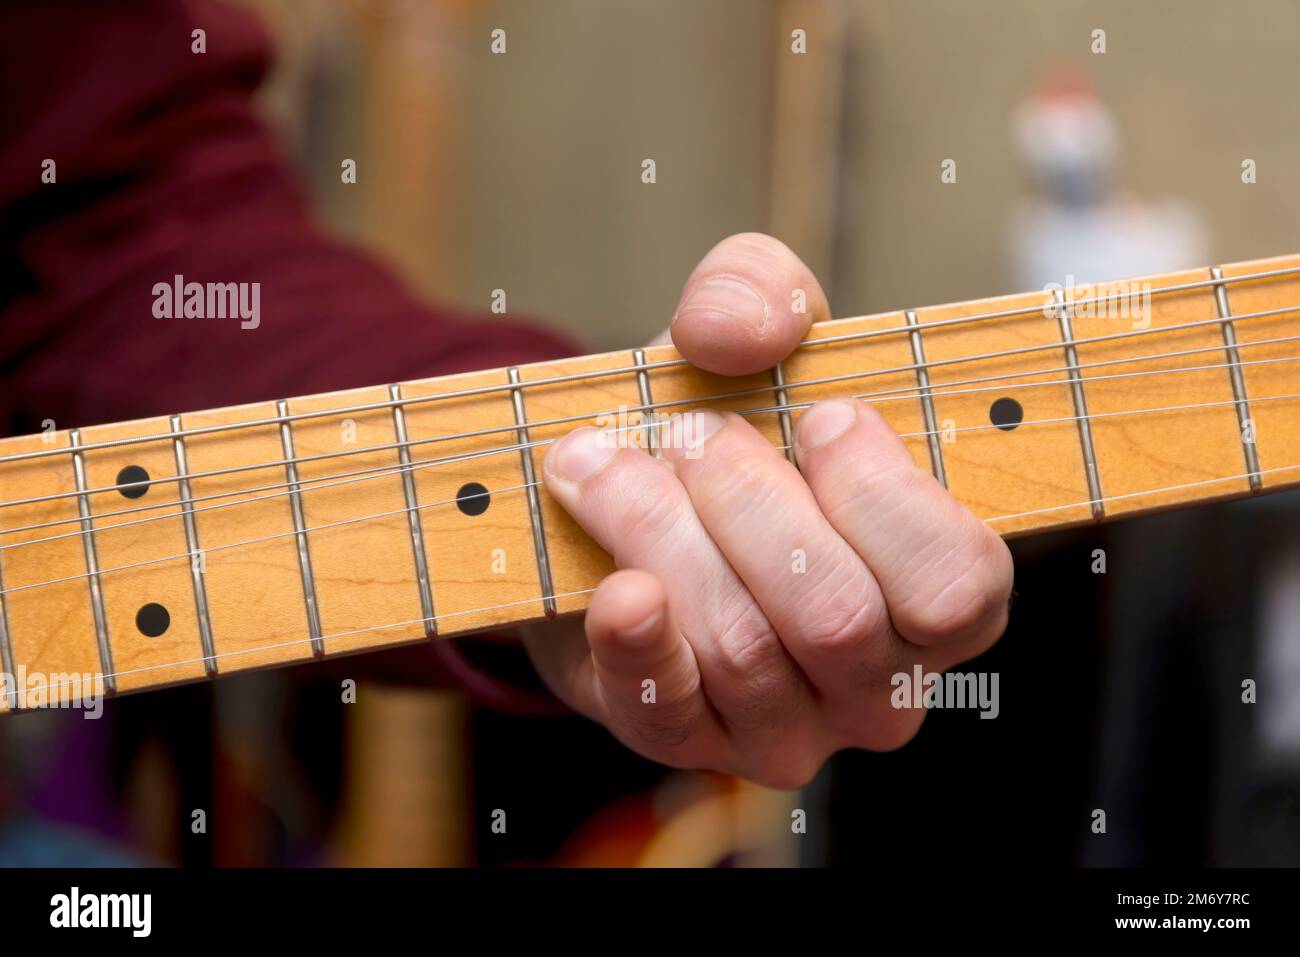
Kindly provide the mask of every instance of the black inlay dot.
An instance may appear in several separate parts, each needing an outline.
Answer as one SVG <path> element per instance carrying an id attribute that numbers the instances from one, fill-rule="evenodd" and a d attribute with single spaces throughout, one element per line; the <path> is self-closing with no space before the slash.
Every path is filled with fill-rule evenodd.
<path id="1" fill-rule="evenodd" d="M 475 516 L 483 514 L 488 508 L 490 503 L 490 496 L 486 487 L 479 483 L 471 482 L 462 486 L 457 493 L 457 503 L 460 510 L 466 515 Z"/>
<path id="2" fill-rule="evenodd" d="M 123 468 L 118 474 L 116 482 L 122 495 L 130 499 L 135 499 L 144 495 L 149 487 L 150 475 L 145 469 L 137 465 L 131 465 Z"/>
<path id="3" fill-rule="evenodd" d="M 166 632 L 170 624 L 170 614 L 163 605 L 156 603 L 148 603 L 139 609 L 136 616 L 136 624 L 139 631 L 149 637 L 157 637 Z"/>
<path id="4" fill-rule="evenodd" d="M 1023 420 L 1023 410 L 1019 402 L 1012 398 L 1004 397 L 996 400 L 990 408 L 989 415 L 991 423 L 1001 430 L 1009 431 L 1016 428 Z"/>

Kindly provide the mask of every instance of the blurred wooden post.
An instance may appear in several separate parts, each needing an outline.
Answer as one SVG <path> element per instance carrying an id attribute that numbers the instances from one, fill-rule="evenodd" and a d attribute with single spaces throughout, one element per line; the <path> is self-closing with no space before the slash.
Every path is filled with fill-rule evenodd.
<path id="1" fill-rule="evenodd" d="M 462 866 L 469 863 L 472 846 L 469 821 L 465 736 L 466 706 L 456 693 L 396 688 L 364 683 L 358 686 L 356 703 L 346 706 L 348 721 L 342 821 L 338 834 L 336 863 L 346 866 Z"/>
<path id="2" fill-rule="evenodd" d="M 769 230 L 796 251 L 818 277 L 828 294 L 832 293 L 840 228 L 843 118 L 847 54 L 849 46 L 849 21 L 840 0 L 780 0 L 774 18 L 774 91 L 772 107 Z M 805 32 L 807 53 L 794 53 L 792 32 L 797 29 Z"/>

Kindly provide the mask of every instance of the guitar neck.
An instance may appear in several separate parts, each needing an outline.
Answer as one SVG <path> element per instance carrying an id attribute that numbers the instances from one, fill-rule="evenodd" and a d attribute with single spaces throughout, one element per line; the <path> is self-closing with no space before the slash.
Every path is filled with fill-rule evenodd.
<path id="1" fill-rule="evenodd" d="M 915 460 L 998 532 L 1010 536 L 1289 487 L 1300 482 L 1300 255 L 1153 277 L 818 323 L 798 350 L 771 373 L 727 379 L 691 368 L 668 346 L 0 440 L 0 652 L 8 680 L 0 710 L 38 707 L 101 692 L 112 694 L 580 612 L 612 562 L 549 497 L 539 480 L 545 445 L 581 424 L 603 425 L 656 453 L 654 421 L 701 406 L 738 411 L 785 453 L 802 408 L 823 397 L 854 395 L 873 404 L 905 441 Z"/>

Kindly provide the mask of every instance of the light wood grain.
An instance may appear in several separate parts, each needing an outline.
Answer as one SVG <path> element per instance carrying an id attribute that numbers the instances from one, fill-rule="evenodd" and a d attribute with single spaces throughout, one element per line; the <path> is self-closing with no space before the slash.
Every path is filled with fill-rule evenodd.
<path id="1" fill-rule="evenodd" d="M 204 669 L 189 551 L 178 507 L 179 498 L 176 482 L 153 481 L 141 497 L 132 499 L 115 490 L 89 495 L 108 632 L 116 684 L 120 691 L 202 677 Z M 81 439 L 88 445 L 120 439 L 158 435 L 160 440 L 84 452 L 87 487 L 93 489 L 118 485 L 118 474 L 128 466 L 140 466 L 155 480 L 174 478 L 177 473 L 169 418 L 160 418 L 85 429 Z M 136 619 L 141 607 L 155 603 L 165 607 L 171 622 L 162 634 L 150 637 L 139 630 Z M 140 504 L 165 505 L 148 523 L 129 523 L 140 515 L 98 518 L 107 513 Z"/>
<path id="2" fill-rule="evenodd" d="M 413 473 L 417 487 L 439 634 L 445 635 L 543 616 L 542 591 L 531 529 L 520 452 L 516 449 L 515 418 L 509 390 L 477 396 L 411 404 L 406 411 L 409 440 L 416 442 L 464 432 L 508 428 L 479 436 L 413 445 L 412 460 L 440 463 L 416 468 Z M 504 369 L 402 384 L 403 398 L 443 394 L 509 382 Z M 487 510 L 478 516 L 464 513 L 456 504 L 458 491 L 469 483 L 479 483 L 491 493 Z"/>
<path id="3" fill-rule="evenodd" d="M 1120 359 L 1142 360 L 1082 369 L 1106 512 L 1113 515 L 1249 492 L 1245 459 L 1234 406 L 1228 358 L 1212 290 L 1205 287 L 1159 295 L 1159 288 L 1210 279 L 1208 270 L 1202 269 L 1098 289 L 1080 288 L 1075 300 L 1114 294 L 1126 286 L 1139 297 L 1135 308 L 1117 308 L 1118 301 L 1100 306 L 1089 303 L 1070 311 L 1076 340 L 1145 330 L 1144 334 L 1079 345 L 1077 354 L 1082 365 Z M 1142 358 L 1192 350 L 1209 350 L 1164 358 Z M 1189 405 L 1202 407 L 1176 411 L 1149 411 Z M 1203 322 L 1180 330 L 1170 327 Z M 1149 288 L 1149 304 L 1143 301 Z"/>
<path id="4" fill-rule="evenodd" d="M 1085 504 L 1090 498 L 1073 402 L 1065 373 L 1040 371 L 1063 368 L 1066 363 L 1058 322 L 1041 311 L 1048 296 L 1041 292 L 917 310 L 920 326 L 962 317 L 1033 307 L 1034 312 L 1009 318 L 926 328 L 921 333 L 927 361 L 934 364 L 930 376 L 936 392 L 934 401 L 949 489 L 981 518 L 993 520 L 995 529 L 1005 535 L 1048 525 L 1067 525 L 1091 520 L 1091 509 Z M 992 427 L 990 409 L 1001 398 L 1016 400 L 1023 410 L 1024 423 L 1010 431 Z M 1037 346 L 1051 347 L 1006 357 L 955 362 L 951 360 Z M 1026 377 L 958 386 L 968 380 L 1033 373 Z M 1058 382 L 1062 384 L 1030 387 L 1027 382 Z M 969 391 L 990 386 L 1004 386 L 992 391 Z"/>
<path id="5" fill-rule="evenodd" d="M 326 654 L 425 637 L 407 507 L 396 448 L 397 438 L 391 409 L 383 408 L 369 411 L 300 419 L 291 424 L 295 457 L 306 459 L 297 466 L 317 602 Z M 389 402 L 386 386 L 292 399 L 286 404 L 291 415 Z M 345 484 L 330 480 L 341 472 L 353 472 L 379 469 Z"/>
<path id="6" fill-rule="evenodd" d="M 35 702 L 61 702 L 73 699 L 75 686 L 51 675 L 103 675 L 96 639 L 88 583 L 82 542 L 79 533 L 76 498 L 64 497 L 41 503 L 0 508 L 0 529 L 13 529 L 55 522 L 59 525 L 0 535 L 5 548 L 0 554 L 0 571 L 6 591 L 2 600 L 14 661 L 5 663 L 11 674 L 20 668 L 42 676 L 33 682 Z M 70 456 L 61 455 L 8 464 L 0 473 L 0 494 L 6 502 L 52 495 L 66 496 L 76 490 Z M 0 443 L 0 457 L 70 447 L 67 432 L 55 432 L 46 437 L 38 435 L 7 439 Z M 65 578 L 72 580 L 34 588 L 25 587 Z M 103 692 L 102 682 L 92 678 L 95 693 Z M 27 703 L 21 694 L 17 703 L 21 707 Z M 51 538 L 38 544 L 23 544 Z"/>
<path id="7" fill-rule="evenodd" d="M 215 476 L 200 476 L 191 481 L 191 494 L 196 501 L 195 523 L 203 564 L 218 672 L 229 672 L 311 659 L 312 653 L 289 500 L 283 487 L 288 478 L 283 463 Z M 280 429 L 274 424 L 189 436 L 184 439 L 190 474 L 283 461 Z M 275 418 L 277 405 L 268 402 L 183 415 L 182 428 L 195 429 Z"/>
<path id="8" fill-rule="evenodd" d="M 1265 400 L 1270 397 L 1300 393 L 1300 361 L 1280 361 L 1300 357 L 1300 340 L 1253 346 L 1243 345 L 1300 335 L 1300 311 L 1280 315 L 1234 321 L 1248 400 L 1250 417 L 1253 421 L 1263 487 L 1270 490 L 1291 486 L 1300 481 L 1300 399 Z M 1236 315 L 1267 311 L 1289 305 L 1300 305 L 1300 275 L 1249 281 L 1225 287 L 1231 312 Z M 1224 278 L 1276 269 L 1300 267 L 1300 255 L 1223 267 Z"/>
<path id="9" fill-rule="evenodd" d="M 524 465 L 526 455 L 540 483 L 545 444 L 583 423 L 611 427 L 634 442 L 642 391 L 630 351 L 521 366 L 517 388 L 502 369 L 401 384 L 416 506 L 438 635 L 454 635 L 543 618 L 545 586 L 536 554 L 544 544 L 559 613 L 579 612 L 613 563 L 537 485 L 541 536 L 534 537 Z M 1150 278 L 1150 311 L 1086 313 L 1086 298 L 1116 287 L 1072 290 L 1070 317 L 1106 518 L 1249 493 L 1247 460 L 1212 286 L 1160 295 L 1160 288 L 1210 279 L 1207 269 Z M 1085 458 L 1060 321 L 1045 291 L 917 310 L 945 471 L 951 492 L 1005 536 L 1093 521 Z M 288 400 L 290 415 L 330 412 L 291 422 L 304 514 L 326 653 L 336 653 L 418 639 L 425 634 L 414 544 L 392 410 L 342 411 L 390 399 L 387 386 Z M 218 671 L 301 661 L 312 654 L 280 426 L 273 423 L 185 437 L 195 521 Z M 204 674 L 196 596 L 177 484 L 155 482 L 138 501 L 111 490 L 90 495 L 112 655 L 122 691 L 192 679 Z M 100 671 L 70 455 L 0 464 L 0 491 L 5 501 L 52 494 L 64 496 L 45 503 L 0 508 L 4 620 L 14 655 L 5 665 L 56 674 Z M 794 405 L 831 396 L 864 395 L 904 440 L 918 466 L 933 469 L 907 319 L 898 312 L 818 324 L 810 340 L 871 331 L 872 337 L 803 347 L 783 363 L 786 399 Z M 1300 363 L 1284 361 L 1300 354 L 1296 343 L 1250 344 L 1300 334 L 1300 313 L 1233 320 L 1265 490 L 1300 485 L 1300 399 L 1272 398 L 1300 392 Z M 746 411 L 771 409 L 779 401 L 770 373 L 731 379 L 672 364 L 647 372 L 648 389 L 662 417 L 704 406 Z M 152 435 L 155 441 L 84 453 L 90 486 L 112 486 L 124 465 L 142 465 L 156 481 L 177 474 L 169 421 L 157 419 L 84 430 L 83 442 Z M 1232 316 L 1300 304 L 1300 279 L 1295 276 L 1226 286 Z M 273 402 L 184 415 L 187 430 L 275 418 Z M 172 620 L 165 634 L 149 639 L 135 627 L 135 613 L 148 601 L 166 605 Z M 0 455 L 69 447 L 66 433 L 0 441 Z M 989 409 L 1001 397 L 1019 401 L 1024 420 L 1014 429 L 993 428 Z M 113 511 L 142 504 L 161 504 L 158 520 L 114 529 Z M 765 410 L 746 417 L 773 444 L 785 444 L 780 414 Z M 574 422 L 527 426 L 532 451 L 521 450 L 513 395 L 518 392 L 530 423 L 574 416 Z M 1225 267 L 1225 278 L 1300 264 L 1300 255 Z M 488 507 L 478 515 L 456 502 L 472 482 L 488 489 Z M 538 380 L 613 369 L 626 371 L 587 380 L 538 385 Z M 680 359 L 670 345 L 644 350 L 648 366 Z M 364 468 L 385 474 L 328 487 Z M 61 526 L 5 534 L 3 530 L 55 521 Z M 945 323 L 1010 310 L 1023 314 Z M 202 472 L 257 465 L 214 477 Z"/>
<path id="10" fill-rule="evenodd" d="M 524 391 L 524 403 L 529 421 L 543 421 L 585 414 L 591 419 L 530 428 L 530 439 L 535 442 L 551 442 L 584 425 L 610 430 L 612 439 L 643 449 L 648 431 L 641 427 L 647 420 L 638 410 L 642 404 L 636 375 L 631 372 L 582 381 L 539 385 Z M 573 593 L 592 589 L 615 568 L 613 562 L 548 494 L 541 494 L 540 503 L 550 558 L 552 578 L 559 614 L 585 609 L 590 595 Z M 520 376 L 524 382 L 547 378 L 633 367 L 635 359 L 631 353 L 619 352 L 521 367 Z M 548 446 L 532 448 L 536 479 L 541 480 L 543 459 Z"/>
<path id="11" fill-rule="evenodd" d="M 847 395 L 862 395 L 903 439 L 918 467 L 932 471 L 933 465 L 928 446 L 923 410 L 911 344 L 909 336 L 890 334 L 801 349 L 783 363 L 787 384 L 816 380 L 862 372 L 861 377 L 809 386 L 787 388 L 788 401 L 794 405 Z M 896 329 L 907 324 L 904 313 L 887 313 L 881 315 L 822 323 L 811 332 L 808 342 L 837 336 Z M 791 416 L 796 424 L 803 410 L 795 410 Z"/>

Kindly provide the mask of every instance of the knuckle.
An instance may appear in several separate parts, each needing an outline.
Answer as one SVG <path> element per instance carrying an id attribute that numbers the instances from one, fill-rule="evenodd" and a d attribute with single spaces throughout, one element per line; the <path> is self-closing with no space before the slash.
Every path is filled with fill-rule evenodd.
<path id="1" fill-rule="evenodd" d="M 802 626 L 802 639 L 805 644 L 819 653 L 832 657 L 858 657 L 885 624 L 885 614 L 882 602 L 872 600 L 866 588 L 860 588 L 833 600 L 807 616 L 807 624 Z"/>
<path id="2" fill-rule="evenodd" d="M 735 617 L 717 636 L 717 644 L 725 666 L 739 676 L 750 676 L 765 669 L 780 641 L 771 626 L 757 609 L 752 608 Z"/>
<path id="3" fill-rule="evenodd" d="M 1010 591 L 1009 556 L 1005 559 L 990 554 L 988 558 L 981 558 L 960 572 L 934 596 L 922 604 L 910 617 L 913 627 L 930 641 L 940 643 L 953 641 L 989 630 L 1004 618 Z M 1005 547 L 998 541 L 998 548 L 1005 552 Z"/>
<path id="4" fill-rule="evenodd" d="M 778 636 L 757 611 L 740 616 L 717 636 L 719 674 L 728 689 L 725 703 L 718 702 L 727 724 L 738 733 L 750 733 L 792 725 L 801 718 L 801 699 L 790 692 L 799 686 L 800 679 L 791 662 L 786 658 Z"/>
<path id="5" fill-rule="evenodd" d="M 701 714 L 693 708 L 669 705 L 665 707 L 656 707 L 647 714 L 637 715 L 631 722 L 631 730 L 641 744 L 654 750 L 665 749 L 671 752 L 679 750 L 695 737 L 700 727 Z"/>

